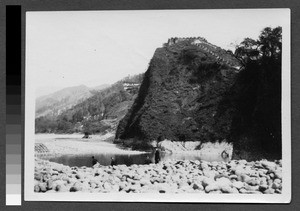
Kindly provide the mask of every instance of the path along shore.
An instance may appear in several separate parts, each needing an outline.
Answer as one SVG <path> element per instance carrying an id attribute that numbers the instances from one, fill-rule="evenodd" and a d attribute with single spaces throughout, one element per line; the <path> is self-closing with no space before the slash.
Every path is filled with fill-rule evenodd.
<path id="1" fill-rule="evenodd" d="M 48 193 L 59 192 L 95 192 L 110 193 L 114 192 L 129 193 L 221 193 L 244 194 L 280 194 L 282 190 L 282 160 L 272 162 L 264 160 L 253 162 L 248 162 L 245 160 L 232 160 L 228 162 L 213 162 L 182 160 L 171 160 L 163 161 L 157 164 L 141 165 L 134 165 L 128 166 L 124 165 L 110 166 L 102 166 L 97 164 L 93 167 L 71 167 L 56 163 L 38 159 L 36 158 L 35 162 L 34 187 L 34 192 L 44 192 Z"/>

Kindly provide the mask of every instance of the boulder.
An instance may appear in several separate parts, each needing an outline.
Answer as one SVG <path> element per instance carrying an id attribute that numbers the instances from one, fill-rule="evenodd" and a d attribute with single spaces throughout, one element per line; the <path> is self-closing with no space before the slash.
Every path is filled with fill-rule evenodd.
<path id="1" fill-rule="evenodd" d="M 75 177 L 77 179 L 83 179 L 84 178 L 84 174 L 82 173 L 80 173 L 78 172 Z"/>
<path id="2" fill-rule="evenodd" d="M 103 184 L 103 188 L 107 191 L 111 191 L 112 189 L 112 185 L 110 183 L 106 182 Z"/>
<path id="3" fill-rule="evenodd" d="M 47 190 L 51 190 L 53 187 L 53 180 L 49 179 L 47 182 Z"/>
<path id="4" fill-rule="evenodd" d="M 244 183 L 240 181 L 234 181 L 232 184 L 232 186 L 238 189 L 240 189 L 244 187 Z"/>
<path id="5" fill-rule="evenodd" d="M 233 188 L 229 186 L 222 186 L 221 189 L 222 193 L 225 193 L 236 194 L 240 192 L 235 188 Z"/>
<path id="6" fill-rule="evenodd" d="M 232 175 L 230 175 L 229 178 L 231 180 L 238 180 L 238 176 L 234 174 Z"/>
<path id="7" fill-rule="evenodd" d="M 275 171 L 274 172 L 274 178 L 278 179 L 282 179 L 282 171 L 281 170 L 277 170 Z"/>
<path id="8" fill-rule="evenodd" d="M 206 177 L 202 180 L 202 184 L 204 188 L 205 187 L 209 185 L 214 183 L 215 182 L 212 178 L 208 178 Z"/>
<path id="9" fill-rule="evenodd" d="M 224 186 L 229 186 L 233 183 L 230 181 L 231 180 L 225 177 L 220 177 L 222 178 L 217 178 L 216 180 L 219 185 L 221 186 L 226 185 Z"/>
<path id="10" fill-rule="evenodd" d="M 34 192 L 40 192 L 41 189 L 40 189 L 39 185 L 35 185 L 34 188 Z"/>
<path id="11" fill-rule="evenodd" d="M 41 192 L 46 192 L 47 190 L 47 183 L 39 183 L 39 187 Z"/>
<path id="12" fill-rule="evenodd" d="M 217 182 L 213 182 L 215 183 L 212 183 L 206 186 L 205 188 L 205 192 L 210 193 L 208 192 L 214 191 L 216 191 L 220 190 L 220 187 L 218 183 Z"/>
<path id="13" fill-rule="evenodd" d="M 282 185 L 279 183 L 275 182 L 270 186 L 274 189 L 282 189 Z"/>
<path id="14" fill-rule="evenodd" d="M 248 184 L 252 186 L 254 186 L 259 185 L 259 181 L 254 179 L 251 179 L 247 181 L 247 185 Z"/>
<path id="15" fill-rule="evenodd" d="M 193 183 L 191 185 L 194 190 L 204 190 L 204 187 L 202 186 L 203 185 L 197 182 Z"/>
<path id="16" fill-rule="evenodd" d="M 271 170 L 275 169 L 276 165 L 274 162 L 272 162 L 264 160 L 265 161 L 261 161 L 261 165 L 265 168 L 269 170 Z"/>
<path id="17" fill-rule="evenodd" d="M 65 192 L 69 191 L 67 187 L 66 186 L 62 184 L 63 185 L 57 185 L 55 189 L 57 192 Z"/>
<path id="18" fill-rule="evenodd" d="M 274 194 L 275 192 L 276 191 L 272 188 L 269 188 L 267 189 L 262 193 L 267 194 Z"/>
<path id="19" fill-rule="evenodd" d="M 34 179 L 40 181 L 43 179 L 43 174 L 41 173 L 35 173 L 34 175 Z"/>
<path id="20" fill-rule="evenodd" d="M 267 190 L 269 186 L 265 183 L 266 184 L 261 184 L 259 187 L 259 191 L 263 192 Z"/>

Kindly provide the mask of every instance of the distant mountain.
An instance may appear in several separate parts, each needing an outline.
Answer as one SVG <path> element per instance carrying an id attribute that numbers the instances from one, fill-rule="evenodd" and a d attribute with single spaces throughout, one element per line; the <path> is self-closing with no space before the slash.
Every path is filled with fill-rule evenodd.
<path id="1" fill-rule="evenodd" d="M 56 116 L 75 105 L 92 96 L 92 94 L 90 90 L 87 86 L 83 85 L 79 85 L 81 86 L 68 87 L 45 96 L 42 96 L 36 99 L 36 117 L 44 116 L 48 115 L 52 116 Z"/>
<path id="2" fill-rule="evenodd" d="M 109 87 L 110 86 L 112 85 L 108 84 L 102 84 L 102 85 L 91 87 L 90 86 L 90 90 L 99 91 Z"/>
<path id="3" fill-rule="evenodd" d="M 40 97 L 48 95 L 60 90 L 64 88 L 65 87 L 53 86 L 39 86 L 41 87 L 37 87 L 36 90 L 36 99 Z"/>
<path id="4" fill-rule="evenodd" d="M 131 76 L 125 78 L 106 88 L 107 85 L 103 85 L 91 88 L 85 86 L 73 87 L 62 90 L 51 95 L 46 96 L 38 100 L 44 102 L 44 108 L 49 114 L 36 116 L 36 132 L 45 132 L 68 133 L 78 132 L 99 133 L 107 131 L 115 131 L 118 121 L 123 118 L 132 104 L 138 92 L 140 84 L 143 78 L 143 74 Z M 40 114 L 45 114 L 46 112 L 40 109 Z M 56 115 L 48 115 L 52 113 Z"/>

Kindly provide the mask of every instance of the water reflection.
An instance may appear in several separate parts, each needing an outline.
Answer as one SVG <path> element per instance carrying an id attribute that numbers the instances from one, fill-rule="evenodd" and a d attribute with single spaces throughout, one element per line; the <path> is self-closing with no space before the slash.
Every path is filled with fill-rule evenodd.
<path id="1" fill-rule="evenodd" d="M 116 154 L 94 154 L 72 155 L 63 155 L 63 156 L 48 158 L 46 157 L 42 158 L 54 162 L 59 163 L 70 166 L 76 166 L 80 167 L 83 166 L 92 167 L 92 155 L 97 159 L 100 164 L 105 166 L 110 165 L 111 161 L 111 157 L 115 157 L 114 158 L 117 164 L 124 164 L 128 166 L 134 164 L 144 164 L 148 155 L 154 164 L 154 153 L 147 153 L 145 154 L 132 155 Z M 161 153 L 161 160 L 175 159 L 178 160 L 203 160 L 211 162 L 214 161 L 224 161 L 220 155 L 195 155 L 181 154 L 177 154 Z"/>

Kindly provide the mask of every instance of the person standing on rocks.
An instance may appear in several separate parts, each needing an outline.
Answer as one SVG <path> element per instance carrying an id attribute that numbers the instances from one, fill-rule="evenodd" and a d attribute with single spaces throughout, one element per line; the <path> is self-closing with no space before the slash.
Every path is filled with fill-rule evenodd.
<path id="1" fill-rule="evenodd" d="M 221 153 L 221 157 L 225 160 L 229 158 L 229 153 L 225 150 Z"/>
<path id="2" fill-rule="evenodd" d="M 155 153 L 155 162 L 156 164 L 160 162 L 161 158 L 159 150 L 156 148 Z"/>
<path id="3" fill-rule="evenodd" d="M 92 166 L 93 166 L 98 163 L 97 158 L 96 160 L 94 156 L 92 156 Z"/>
<path id="4" fill-rule="evenodd" d="M 116 162 L 114 158 L 112 156 L 111 159 L 111 166 L 117 165 L 116 164 Z"/>
<path id="5" fill-rule="evenodd" d="M 89 139 L 90 137 L 89 138 L 89 133 L 87 132 L 85 132 L 83 137 L 81 138 L 84 139 Z"/>

